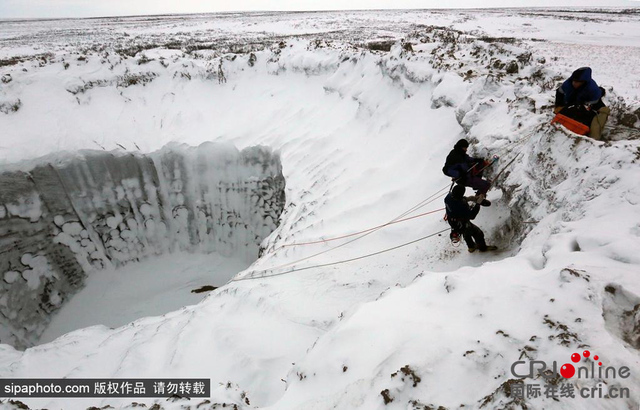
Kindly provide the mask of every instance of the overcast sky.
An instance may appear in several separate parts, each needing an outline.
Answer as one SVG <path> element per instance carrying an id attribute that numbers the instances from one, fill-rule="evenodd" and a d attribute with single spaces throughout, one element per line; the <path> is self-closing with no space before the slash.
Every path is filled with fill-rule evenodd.
<path id="1" fill-rule="evenodd" d="M 229 11 L 292 10 L 331 10 L 354 9 L 441 8 L 506 7 L 573 6 L 583 7 L 596 6 L 617 6 L 636 7 L 640 6 L 640 1 L 635 0 L 465 0 L 299 0 L 100 0 L 0 0 L 0 18 L 33 17 L 87 17 L 176 13 L 191 13 Z"/>

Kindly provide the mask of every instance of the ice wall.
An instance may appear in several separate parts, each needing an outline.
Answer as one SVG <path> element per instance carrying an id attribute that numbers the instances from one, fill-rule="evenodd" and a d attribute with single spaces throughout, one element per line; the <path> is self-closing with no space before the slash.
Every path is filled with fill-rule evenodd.
<path id="1" fill-rule="evenodd" d="M 48 323 L 51 315 L 75 292 L 82 288 L 85 278 L 93 271 L 175 251 L 214 252 L 251 261 L 257 258 L 261 241 L 275 229 L 284 206 L 284 183 L 279 156 L 265 147 L 248 148 L 241 151 L 230 145 L 206 143 L 196 148 L 179 145 L 169 146 L 149 155 L 86 151 L 54 158 L 0 174 L 0 307 L 0 342 L 23 348 L 34 344 Z"/>

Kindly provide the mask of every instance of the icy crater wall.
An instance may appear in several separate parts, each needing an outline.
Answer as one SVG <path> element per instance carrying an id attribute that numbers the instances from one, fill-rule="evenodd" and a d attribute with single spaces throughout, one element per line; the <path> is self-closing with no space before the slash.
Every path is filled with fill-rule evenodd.
<path id="1" fill-rule="evenodd" d="M 260 242 L 276 228 L 284 206 L 284 182 L 279 155 L 264 147 L 254 147 L 239 151 L 233 146 L 206 143 L 198 147 L 170 146 L 148 155 L 119 154 L 97 151 L 87 151 L 46 162 L 40 161 L 26 169 L 6 171 L 0 175 L 0 342 L 23 348 L 35 344 L 48 323 L 50 317 L 69 297 L 83 286 L 85 279 L 92 271 L 118 266 L 173 251 L 214 252 L 251 261 L 258 257 Z"/>

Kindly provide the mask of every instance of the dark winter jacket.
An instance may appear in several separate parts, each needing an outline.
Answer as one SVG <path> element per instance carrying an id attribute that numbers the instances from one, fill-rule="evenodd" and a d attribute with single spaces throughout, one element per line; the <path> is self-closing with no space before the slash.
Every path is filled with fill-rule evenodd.
<path id="1" fill-rule="evenodd" d="M 593 105 L 599 102 L 603 94 L 601 89 L 591 77 L 592 71 L 590 67 L 582 67 L 573 72 L 570 78 L 566 80 L 556 92 L 556 97 L 555 106 Z M 572 84 L 573 81 L 582 81 L 585 83 L 580 87 L 575 89 Z"/>
<path id="2" fill-rule="evenodd" d="M 468 155 L 460 148 L 454 148 L 448 155 L 444 166 L 442 170 L 444 174 L 453 178 L 465 177 L 469 169 L 476 163 L 484 161 L 478 158 L 473 158 Z"/>
<path id="3" fill-rule="evenodd" d="M 473 208 L 469 208 L 467 202 L 462 199 L 455 199 L 450 192 L 444 199 L 445 204 L 447 217 L 449 221 L 456 220 L 454 221 L 466 222 L 475 218 L 478 214 L 480 209 L 480 205 L 476 204 Z"/>

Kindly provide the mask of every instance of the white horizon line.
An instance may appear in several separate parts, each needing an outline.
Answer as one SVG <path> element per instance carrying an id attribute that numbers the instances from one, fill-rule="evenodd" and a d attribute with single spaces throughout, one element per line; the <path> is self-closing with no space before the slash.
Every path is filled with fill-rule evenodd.
<path id="1" fill-rule="evenodd" d="M 614 6 L 600 5 L 590 5 L 578 6 L 574 5 L 544 6 L 518 6 L 468 7 L 449 7 L 409 8 L 396 7 L 364 9 L 331 9 L 299 10 L 293 9 L 289 10 L 275 9 L 253 10 L 206 11 L 198 12 L 170 12 L 139 14 L 132 14 L 90 15 L 75 16 L 67 15 L 39 17 L 29 16 L 21 16 L 1 17 L 0 21 L 5 22 L 13 21 L 60 20 L 104 19 L 113 18 L 159 17 L 166 16 L 176 16 L 180 15 L 189 16 L 199 15 L 232 14 L 243 13 L 247 14 L 258 13 L 312 13 L 349 12 L 396 11 L 467 10 L 499 10 L 522 9 L 536 9 L 540 10 L 559 9 L 570 9 L 573 11 L 578 11 L 588 9 L 593 9 L 608 10 L 617 9 L 640 8 L 640 4 L 627 6 L 621 5 Z M 631 1 L 640 3 L 640 0 L 626 0 Z"/>

